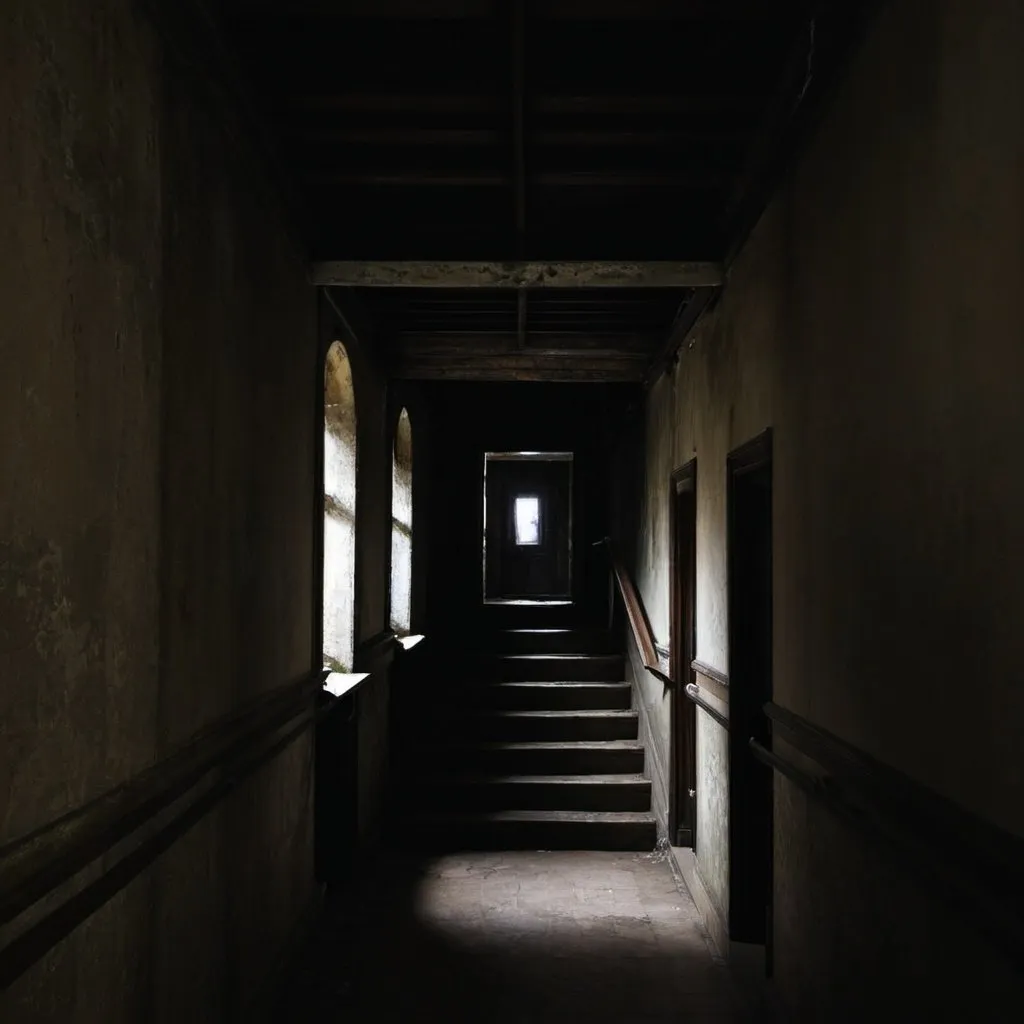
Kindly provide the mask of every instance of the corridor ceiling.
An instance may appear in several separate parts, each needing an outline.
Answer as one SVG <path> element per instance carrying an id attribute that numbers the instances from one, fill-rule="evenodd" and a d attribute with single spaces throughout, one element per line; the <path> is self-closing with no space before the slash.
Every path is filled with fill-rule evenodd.
<path id="1" fill-rule="evenodd" d="M 824 92 L 868 3 L 800 0 L 211 0 L 224 38 L 238 60 L 255 113 L 303 225 L 316 283 L 335 285 L 340 302 L 359 306 L 395 377 L 641 381 L 660 371 L 721 281 L 721 266 L 753 223 L 813 104 Z"/>

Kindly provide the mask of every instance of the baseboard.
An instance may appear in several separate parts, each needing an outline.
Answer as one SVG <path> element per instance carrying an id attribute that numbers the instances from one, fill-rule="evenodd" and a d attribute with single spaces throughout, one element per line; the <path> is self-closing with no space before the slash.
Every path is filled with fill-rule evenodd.
<path id="1" fill-rule="evenodd" d="M 692 849 L 687 848 L 671 847 L 673 862 L 692 897 L 700 915 L 714 955 L 728 962 L 730 958 L 730 946 L 727 923 L 712 899 L 701 875 Z"/>
<path id="2" fill-rule="evenodd" d="M 733 942 L 729 939 L 727 922 L 712 900 L 701 875 L 692 849 L 671 847 L 673 872 L 682 880 L 692 897 L 700 915 L 712 954 L 726 965 L 746 1003 L 765 1024 L 791 1024 L 793 1018 L 772 981 L 764 977 L 764 947 L 743 943 Z"/>

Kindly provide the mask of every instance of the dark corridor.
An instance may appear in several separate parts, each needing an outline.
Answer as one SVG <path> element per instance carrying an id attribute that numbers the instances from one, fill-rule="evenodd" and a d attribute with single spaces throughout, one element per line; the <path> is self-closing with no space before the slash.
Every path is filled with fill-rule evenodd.
<path id="1" fill-rule="evenodd" d="M 736 1020 L 718 957 L 785 1024 L 962 1019 L 1015 1024 L 1024 1016 L 1024 472 L 1024 244 L 1024 2 L 1009 0 L 0 0 L 0 1022 L 14 1024 L 266 1024 L 283 983 L 298 1020 L 688 1021 Z M 485 523 L 483 469 L 487 453 L 572 453 L 572 465 L 497 470 Z"/>

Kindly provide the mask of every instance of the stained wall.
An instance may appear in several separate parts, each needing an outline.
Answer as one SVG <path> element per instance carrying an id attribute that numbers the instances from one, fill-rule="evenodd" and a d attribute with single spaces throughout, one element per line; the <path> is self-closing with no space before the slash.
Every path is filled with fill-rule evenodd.
<path id="1" fill-rule="evenodd" d="M 1024 260 L 1023 10 L 1018 3 L 902 0 L 884 6 L 816 137 L 770 205 L 729 274 L 721 301 L 699 326 L 674 370 L 651 389 L 647 404 L 646 495 L 637 558 L 641 590 L 660 641 L 669 632 L 668 489 L 670 471 L 697 456 L 697 653 L 700 660 L 728 673 L 725 466 L 727 453 L 771 425 L 774 432 L 774 699 L 986 820 L 1018 836 L 1024 834 L 1024 780 L 1016 750 L 1024 716 L 1024 692 L 1016 681 L 1024 649 L 1019 623 L 1024 600 L 1024 485 L 1016 463 L 1023 430 L 1024 310 L 1019 296 Z M 1004 959 L 935 893 L 922 891 L 914 876 L 782 780 L 775 781 L 775 973 L 777 990 L 800 1020 L 866 1019 L 885 985 L 890 1006 L 921 1013 L 969 1007 L 980 992 L 991 1013 L 1017 989 Z M 728 913 L 728 772 L 724 731 L 700 713 L 697 862 L 720 913 Z M 649 722 L 667 748 L 670 699 L 653 680 L 638 678 Z"/>
<path id="2" fill-rule="evenodd" d="M 302 677 L 310 668 L 313 599 L 314 408 L 317 302 L 276 193 L 224 96 L 170 45 L 137 3 L 109 0 L 83 5 L 60 0 L 12 1 L 0 9 L 0 258 L 0 658 L 0 841 L 12 840 L 128 779 L 249 698 Z M 308 735 L 261 769 L 191 832 L 0 997 L 4 1021 L 222 1021 L 246 1014 L 313 897 L 311 751 Z"/>

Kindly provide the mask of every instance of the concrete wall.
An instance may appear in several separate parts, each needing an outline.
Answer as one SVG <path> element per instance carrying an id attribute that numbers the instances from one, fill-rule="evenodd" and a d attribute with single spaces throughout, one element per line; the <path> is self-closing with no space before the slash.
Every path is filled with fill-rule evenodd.
<path id="1" fill-rule="evenodd" d="M 1019 285 L 1024 273 L 1024 8 L 1013 0 L 901 0 L 884 8 L 817 137 L 765 214 L 733 268 L 720 305 L 701 324 L 675 370 L 652 389 L 648 402 L 647 497 L 638 552 L 639 583 L 659 640 L 669 637 L 668 486 L 671 469 L 698 458 L 697 651 L 699 659 L 727 673 L 725 463 L 727 452 L 771 425 L 774 429 L 774 699 L 1011 833 L 1024 834 L 1024 779 L 1016 749 L 1024 718 L 1024 690 L 1017 683 L 1024 645 L 1019 623 L 1024 600 L 1024 481 L 1018 467 L 1024 424 L 1024 310 Z M 776 781 L 775 906 L 776 979 L 781 995 L 802 1020 L 869 1018 L 883 980 L 890 986 L 890 1007 L 952 1011 L 1008 995 L 1013 986 L 1002 959 L 942 902 L 785 783 Z M 726 735 L 700 714 L 698 865 L 715 902 L 728 911 Z M 653 680 L 642 682 L 650 721 L 668 737 L 668 699 Z"/>
<path id="2" fill-rule="evenodd" d="M 12 839 L 122 782 L 246 699 L 304 676 L 310 667 L 313 600 L 314 381 L 317 373 L 316 301 L 276 200 L 230 109 L 165 48 L 153 26 L 130 0 L 13 0 L 0 6 L 0 590 L 0 841 Z M 235 795 L 0 997 L 4 1022 L 226 1021 L 242 1015 L 245 998 L 258 992 L 312 896 L 311 747 L 307 736 L 258 772 Z"/>

